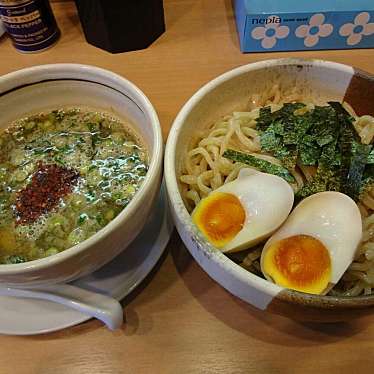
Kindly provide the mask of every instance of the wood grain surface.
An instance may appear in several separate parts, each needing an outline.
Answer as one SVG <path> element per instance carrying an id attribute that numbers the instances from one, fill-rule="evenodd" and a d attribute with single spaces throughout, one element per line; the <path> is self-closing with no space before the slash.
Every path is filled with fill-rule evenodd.
<path id="1" fill-rule="evenodd" d="M 169 245 L 167 252 L 158 266 L 137 291 L 125 300 L 127 322 L 120 331 L 110 332 L 95 320 L 63 331 L 35 337 L 18 337 L 0 336 L 0 374 L 40 374 L 189 373 L 270 373 L 372 373 L 374 361 L 374 316 L 352 322 L 326 325 L 300 323 L 256 310 L 230 295 L 208 277 L 192 259 L 175 233 Z M 352 65 L 374 73 L 374 50 L 317 51 L 293 53 L 240 54 L 230 0 L 165 0 L 167 32 L 146 50 L 116 55 L 112 55 L 85 43 L 73 1 L 55 2 L 53 6 L 62 34 L 61 40 L 50 50 L 38 54 L 22 55 L 13 48 L 8 38 L 0 38 L 0 74 L 33 65 L 60 62 L 70 62 L 92 64 L 111 70 L 131 80 L 147 94 L 159 114 L 165 139 L 173 119 L 185 101 L 200 87 L 215 76 L 242 64 L 270 58 L 293 56 L 327 59 Z"/>

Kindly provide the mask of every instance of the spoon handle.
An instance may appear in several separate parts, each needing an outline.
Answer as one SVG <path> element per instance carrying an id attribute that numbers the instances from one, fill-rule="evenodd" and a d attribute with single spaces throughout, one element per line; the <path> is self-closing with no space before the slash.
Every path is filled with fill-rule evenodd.
<path id="1" fill-rule="evenodd" d="M 113 330 L 120 328 L 123 322 L 123 312 L 121 304 L 114 298 L 67 284 L 58 284 L 54 285 L 37 287 L 30 289 L 21 289 L 0 287 L 0 296 L 6 296 L 32 298 L 46 300 L 58 303 L 100 320 L 110 329 Z"/>

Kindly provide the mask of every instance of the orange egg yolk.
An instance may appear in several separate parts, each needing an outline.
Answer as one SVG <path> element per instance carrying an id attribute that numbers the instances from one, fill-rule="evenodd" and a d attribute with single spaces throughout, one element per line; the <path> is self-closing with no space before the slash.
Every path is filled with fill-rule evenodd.
<path id="1" fill-rule="evenodd" d="M 296 235 L 276 242 L 270 245 L 265 254 L 263 261 L 263 271 L 272 278 L 275 283 L 281 286 L 304 292 L 314 294 L 321 294 L 327 289 L 331 276 L 331 261 L 329 252 L 323 244 L 317 239 L 313 237 L 305 235 Z"/>
<path id="2" fill-rule="evenodd" d="M 241 230 L 245 221 L 246 216 L 245 211 L 242 206 L 239 199 L 234 195 L 226 193 L 216 192 L 211 194 L 200 202 L 195 209 L 192 215 L 192 220 L 212 244 L 218 248 L 221 248 L 232 240 Z"/>

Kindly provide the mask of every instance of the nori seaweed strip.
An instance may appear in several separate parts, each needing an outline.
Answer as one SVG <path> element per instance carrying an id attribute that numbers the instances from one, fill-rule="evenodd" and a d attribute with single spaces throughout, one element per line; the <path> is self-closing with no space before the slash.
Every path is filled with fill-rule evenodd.
<path id="1" fill-rule="evenodd" d="M 340 125 L 340 131 L 339 146 L 341 157 L 340 177 L 341 179 L 341 191 L 347 194 L 351 188 L 347 184 L 351 161 L 352 151 L 352 144 L 355 140 L 355 131 L 349 118 L 349 114 L 339 102 L 329 102 L 329 105 L 335 110 L 337 119 Z"/>
<path id="2" fill-rule="evenodd" d="M 271 174 L 276 175 L 284 179 L 290 183 L 296 183 L 294 178 L 287 169 L 282 166 L 277 165 L 262 159 L 254 157 L 254 156 L 233 150 L 229 149 L 223 153 L 223 157 L 232 160 L 230 161 L 240 162 L 256 168 L 263 172 Z"/>
<path id="3" fill-rule="evenodd" d="M 367 145 L 362 144 L 356 130 L 353 125 L 351 117 L 341 104 L 337 102 L 328 102 L 335 111 L 341 126 L 340 146 L 341 158 L 341 167 L 340 171 L 341 183 L 341 191 L 348 195 L 353 199 L 357 201 L 362 187 L 362 181 L 365 168 L 372 147 Z"/>
<path id="4" fill-rule="evenodd" d="M 316 174 L 313 179 L 305 184 L 300 190 L 296 192 L 295 197 L 301 199 L 309 196 L 316 193 L 323 192 L 329 190 L 337 190 L 337 188 L 333 186 L 333 182 L 336 182 L 335 178 L 335 174 L 333 170 L 330 170 L 323 167 L 319 167 Z M 329 184 L 332 186 L 329 188 Z"/>
<path id="5" fill-rule="evenodd" d="M 311 134 L 306 134 L 303 138 L 298 147 L 299 152 L 298 155 L 302 165 L 309 166 L 314 166 L 318 165 L 318 161 L 321 156 L 321 147 L 316 144 L 314 136 L 310 135 Z"/>
<path id="6" fill-rule="evenodd" d="M 294 123 L 302 116 L 296 116 L 293 112 L 306 106 L 302 103 L 286 103 L 278 110 L 271 113 L 270 107 L 267 107 L 260 109 L 260 115 L 256 122 L 256 129 L 260 131 L 260 141 L 262 150 L 272 153 L 274 157 L 279 158 L 286 167 L 290 169 L 295 168 L 297 157 L 298 130 Z"/>
<path id="7" fill-rule="evenodd" d="M 273 115 L 272 115 L 270 106 L 265 107 L 261 108 L 260 108 L 258 120 L 257 118 L 256 123 L 256 127 L 258 130 L 262 130 L 262 131 L 267 129 L 273 121 Z"/>
<path id="8" fill-rule="evenodd" d="M 339 145 L 341 157 L 340 177 L 342 184 L 342 192 L 348 191 L 347 181 L 350 168 L 351 156 L 351 145 L 353 141 L 352 133 L 349 126 L 344 122 L 341 125 L 341 133 Z"/>
<path id="9" fill-rule="evenodd" d="M 368 156 L 367 160 L 367 164 L 374 164 L 374 149 L 372 149 Z"/>
<path id="10" fill-rule="evenodd" d="M 273 112 L 271 112 L 271 107 L 267 106 L 259 109 L 259 116 L 256 121 L 256 126 L 257 130 L 263 131 L 267 129 L 270 125 L 279 122 L 287 122 L 290 116 L 294 116 L 295 110 L 305 107 L 305 104 L 301 103 L 285 103 L 280 109 Z"/>
<path id="11" fill-rule="evenodd" d="M 328 191 L 339 191 L 341 186 L 340 173 L 340 153 L 337 153 L 338 133 L 336 133 L 333 141 L 325 145 L 322 149 L 321 155 L 318 162 L 318 166 L 316 174 L 313 179 L 305 184 L 296 194 L 297 197 L 304 198 L 318 192 Z"/>
<path id="12" fill-rule="evenodd" d="M 346 183 L 346 193 L 350 196 L 355 200 L 358 200 L 360 192 L 362 185 L 362 181 L 364 172 L 368 157 L 371 147 L 360 143 L 353 143 L 351 146 L 351 157 L 349 170 Z"/>
<path id="13" fill-rule="evenodd" d="M 302 116 L 303 123 L 301 128 L 304 133 L 300 133 L 299 140 L 299 157 L 302 164 L 308 166 L 319 166 L 319 161 L 323 154 L 326 147 L 330 148 L 331 143 L 335 143 L 339 132 L 335 111 L 331 107 L 327 106 L 322 107 L 317 105 L 313 110 Z"/>

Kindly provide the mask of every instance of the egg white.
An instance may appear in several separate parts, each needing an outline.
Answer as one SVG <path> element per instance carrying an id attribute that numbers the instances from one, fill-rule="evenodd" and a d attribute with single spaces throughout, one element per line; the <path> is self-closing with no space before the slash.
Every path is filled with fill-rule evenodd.
<path id="1" fill-rule="evenodd" d="M 253 246 L 269 236 L 284 222 L 292 209 L 294 198 L 293 190 L 285 180 L 277 176 L 256 171 L 252 169 L 242 169 L 237 179 L 222 186 L 213 192 L 221 192 L 233 194 L 238 198 L 246 214 L 245 221 L 241 230 L 232 240 L 221 249 L 224 252 L 235 252 Z"/>
<path id="2" fill-rule="evenodd" d="M 295 208 L 281 228 L 267 241 L 262 252 L 261 261 L 262 271 L 266 277 L 266 269 L 263 268 L 263 260 L 267 250 L 272 243 L 297 235 L 308 235 L 320 240 L 329 252 L 331 260 L 331 284 L 335 285 L 340 279 L 353 260 L 362 236 L 362 222 L 360 212 L 355 202 L 344 193 L 328 191 L 315 194 L 305 199 Z"/>

